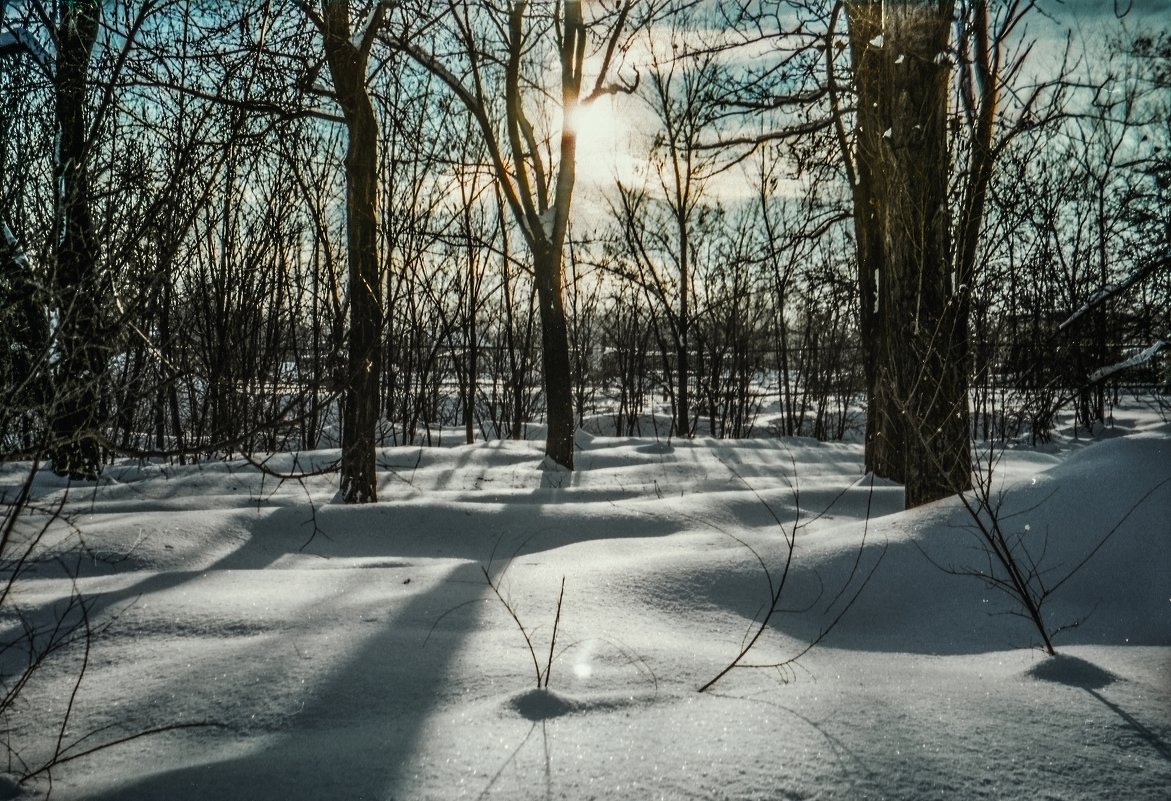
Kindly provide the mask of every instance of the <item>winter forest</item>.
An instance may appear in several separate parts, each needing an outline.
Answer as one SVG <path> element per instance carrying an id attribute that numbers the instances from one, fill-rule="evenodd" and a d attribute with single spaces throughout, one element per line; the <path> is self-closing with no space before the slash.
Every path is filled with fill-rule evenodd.
<path id="1" fill-rule="evenodd" d="M 1166 798 L 1171 771 L 1171 0 L 0 0 L 0 797 L 91 799 L 808 798 Z"/>

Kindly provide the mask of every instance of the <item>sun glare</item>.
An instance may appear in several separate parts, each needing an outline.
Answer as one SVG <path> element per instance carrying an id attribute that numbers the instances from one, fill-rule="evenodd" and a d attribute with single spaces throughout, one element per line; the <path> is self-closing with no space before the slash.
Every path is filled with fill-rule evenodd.
<path id="1" fill-rule="evenodd" d="M 567 123 L 577 135 L 577 163 L 579 177 L 595 180 L 604 180 L 611 177 L 621 158 L 627 154 L 629 147 L 626 127 L 611 98 L 602 97 L 589 104 L 579 106 L 571 115 Z"/>
<path id="2" fill-rule="evenodd" d="M 610 99 L 603 97 L 590 102 L 578 105 L 570 115 L 569 126 L 581 136 L 611 136 L 616 126 L 613 104 Z"/>

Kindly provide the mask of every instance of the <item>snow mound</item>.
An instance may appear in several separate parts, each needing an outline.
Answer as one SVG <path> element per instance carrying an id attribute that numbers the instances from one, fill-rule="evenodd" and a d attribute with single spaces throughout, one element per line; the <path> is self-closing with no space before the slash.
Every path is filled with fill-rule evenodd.
<path id="1" fill-rule="evenodd" d="M 1038 663 L 1028 671 L 1028 675 L 1036 679 L 1088 690 L 1099 690 L 1119 680 L 1115 674 L 1088 661 L 1068 654 L 1059 654 L 1056 656 Z"/>
<path id="2" fill-rule="evenodd" d="M 554 719 L 576 714 L 605 713 L 638 705 L 641 701 L 633 696 L 609 697 L 601 696 L 578 698 L 562 694 L 546 688 L 539 688 L 520 693 L 510 697 L 506 703 L 506 707 L 526 720 L 537 722 Z"/>
<path id="3" fill-rule="evenodd" d="M 0 774 L 0 801 L 9 801 L 9 799 L 15 799 L 19 798 L 23 795 L 23 791 L 19 783 L 11 776 L 7 774 Z"/>
<path id="4" fill-rule="evenodd" d="M 1167 801 L 1171 774 L 1171 481 L 1171 427 L 1141 408 L 1119 423 L 1117 436 L 1005 452 L 997 466 L 995 491 L 1006 530 L 1031 545 L 1053 595 L 1045 606 L 1050 624 L 1082 623 L 1057 637 L 1058 658 L 1020 649 L 1037 637 L 997 591 L 967 573 L 989 563 L 958 498 L 903 512 L 903 489 L 864 474 L 862 444 L 786 440 L 663 439 L 579 435 L 575 472 L 541 468 L 542 448 L 534 442 L 461 443 L 455 431 L 442 448 L 392 447 L 379 451 L 379 504 L 334 505 L 335 474 L 281 482 L 240 460 L 198 465 L 118 464 L 96 486 L 70 487 L 46 471 L 32 487 L 39 508 L 65 510 L 16 594 L 24 618 L 1 620 L 10 636 L 23 624 L 41 625 L 77 591 L 98 627 L 83 683 L 76 685 L 76 652 L 38 672 L 5 724 L 34 765 L 58 743 L 66 701 L 75 697 L 64 742 L 72 751 L 175 724 L 210 720 L 223 725 L 169 730 L 61 764 L 50 778 L 54 801 L 333 801 L 337 798 L 512 801 L 614 799 L 1097 799 Z M 764 566 L 785 589 L 778 610 L 744 662 L 705 694 L 695 692 L 736 658 L 770 599 Z M 531 655 L 517 636 L 518 621 L 542 656 L 557 628 L 552 689 L 533 690 Z M 30 466 L 0 465 L 0 498 L 17 491 Z M 326 464 L 337 451 L 271 457 L 282 468 Z M 27 783 L 22 797 L 41 798 L 50 789 L 48 777 Z M 22 520 L 19 536 L 45 525 L 36 513 Z M 62 567 L 54 559 L 71 546 L 77 557 Z M 483 577 L 492 574 L 509 615 Z M 835 620 L 819 647 L 804 651 Z M 787 570 L 787 536 L 797 543 Z"/>
<path id="5" fill-rule="evenodd" d="M 1072 452 L 1060 464 L 1029 475 L 1018 466 L 1005 465 L 1005 473 L 1023 478 L 1001 488 L 992 500 L 1000 505 L 1000 525 L 1011 540 L 1022 542 L 1036 562 L 1036 571 L 1049 594 L 1042 609 L 1049 631 L 1058 633 L 1056 645 L 1171 645 L 1171 532 L 1171 441 L 1164 435 L 1137 435 L 1105 440 Z M 843 526 L 802 544 L 799 538 L 787 607 L 801 612 L 781 616 L 776 626 L 801 640 L 815 637 L 836 611 L 820 602 L 858 576 L 873 575 L 852 609 L 834 628 L 825 643 L 834 647 L 932 654 L 980 653 L 1035 644 L 1038 638 L 1019 607 L 978 575 L 998 572 L 971 518 L 956 498 L 915 510 Z M 859 551 L 863 531 L 867 531 L 867 544 Z"/>

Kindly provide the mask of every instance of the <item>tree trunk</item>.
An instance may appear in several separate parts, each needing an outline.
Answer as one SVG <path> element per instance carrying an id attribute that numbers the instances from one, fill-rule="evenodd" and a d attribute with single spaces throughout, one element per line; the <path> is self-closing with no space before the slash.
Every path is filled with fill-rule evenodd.
<path id="1" fill-rule="evenodd" d="M 569 470 L 574 469 L 574 439 L 575 425 L 568 329 L 564 301 L 564 253 L 576 177 L 576 132 L 568 125 L 562 125 L 557 172 L 548 209 L 539 201 L 543 193 L 538 187 L 536 205 L 532 201 L 534 192 L 522 181 L 523 192 L 530 199 L 522 204 L 513 204 L 514 208 L 525 208 L 534 263 L 534 271 L 542 330 L 542 348 L 547 428 L 545 452 L 547 457 Z M 562 107 L 563 120 L 572 119 L 579 105 L 585 48 L 585 31 L 580 0 L 570 0 L 564 7 L 564 34 L 560 46 Z M 529 127 L 521 104 L 519 63 L 524 41 L 522 29 L 526 3 L 516 3 L 511 16 L 512 48 L 507 91 L 511 149 L 517 163 L 524 162 L 525 152 L 520 134 Z M 535 148 L 529 148 L 530 158 Z"/>
<path id="2" fill-rule="evenodd" d="M 564 253 L 576 177 L 576 155 L 577 133 L 567 124 L 562 125 L 558 169 L 550 210 L 552 222 L 546 234 L 543 221 L 534 227 L 538 235 L 534 251 L 534 264 L 541 318 L 547 426 L 546 455 L 567 469 L 574 469 L 574 446 L 575 420 L 572 392 L 572 376 L 567 323 L 564 304 Z M 580 0 L 569 0 L 564 7 L 564 37 L 560 45 L 562 104 L 563 122 L 573 118 L 579 107 L 586 41 L 586 33 Z"/>
<path id="3" fill-rule="evenodd" d="M 101 472 L 101 451 L 96 434 L 102 415 L 102 386 L 105 370 L 104 346 L 100 329 L 100 277 L 98 273 L 98 246 L 90 204 L 88 172 L 88 139 L 85 109 L 90 58 L 96 41 L 100 10 L 99 3 L 65 2 L 62 9 L 58 40 L 57 73 L 55 105 L 59 144 L 56 174 L 61 195 L 58 202 L 56 269 L 54 281 L 59 313 L 59 341 L 60 354 L 51 409 L 52 467 L 57 474 L 79 480 L 96 480 Z"/>
<path id="4" fill-rule="evenodd" d="M 375 451 L 379 410 L 379 392 L 381 359 L 382 303 L 378 258 L 376 208 L 378 155 L 377 122 L 365 82 L 368 50 L 353 43 L 349 20 L 349 2 L 322 0 L 322 15 L 326 58 L 350 139 L 345 160 L 347 243 L 350 324 L 343 404 L 340 490 L 345 503 L 364 503 L 377 501 L 377 484 Z"/>
<path id="5" fill-rule="evenodd" d="M 956 228 L 958 240 L 955 247 L 955 272 L 959 359 L 968 364 L 972 350 L 970 327 L 972 298 L 975 291 L 977 255 L 996 157 L 993 141 L 999 104 L 1000 70 L 999 57 L 993 51 L 988 0 L 974 0 L 969 11 L 969 34 L 975 45 L 975 50 L 970 57 L 971 65 L 968 81 L 974 86 L 971 93 L 974 117 L 970 122 L 971 138 L 966 180 Z M 969 410 L 965 404 L 963 411 L 966 427 L 970 426 Z M 980 375 L 989 375 L 984 366 L 989 360 L 981 358 Z M 993 391 L 989 380 L 989 392 Z"/>
<path id="6" fill-rule="evenodd" d="M 853 194 L 859 300 L 859 322 L 864 378 L 868 393 L 866 406 L 865 469 L 881 477 L 892 474 L 892 431 L 879 423 L 879 405 L 877 400 L 879 347 L 882 336 L 880 324 L 878 286 L 883 269 L 883 255 L 880 213 L 880 197 L 883 187 L 877 155 L 881 149 L 884 129 L 882 104 L 884 74 L 883 53 L 869 44 L 882 35 L 882 4 L 878 1 L 850 3 L 847 8 L 855 87 L 857 95 L 855 176 Z"/>
<path id="7" fill-rule="evenodd" d="M 568 327 L 564 307 L 562 249 L 554 245 L 537 248 L 534 254 L 534 270 L 536 279 L 542 329 L 542 360 L 546 401 L 547 434 L 545 452 L 547 456 L 568 469 L 573 469 L 575 420 L 573 405 L 571 361 L 569 355 Z"/>
<path id="8" fill-rule="evenodd" d="M 859 282 L 862 293 L 864 351 L 870 390 L 867 466 L 878 475 L 904 483 L 908 509 L 961 491 L 970 487 L 970 448 L 967 427 L 968 374 L 965 356 L 966 305 L 959 302 L 949 243 L 947 118 L 949 75 L 946 58 L 953 2 L 912 2 L 852 3 L 849 8 L 861 131 L 857 141 L 858 189 L 855 200 L 855 221 L 859 243 Z"/>
<path id="9" fill-rule="evenodd" d="M 501 36 L 503 46 L 499 60 L 477 44 L 470 28 L 456 35 L 470 49 L 467 55 L 473 63 L 498 64 L 503 68 L 505 131 L 498 130 L 490 109 L 495 101 L 487 96 L 478 72 L 472 85 L 466 85 L 435 54 L 391 35 L 391 43 L 445 83 L 472 116 L 483 135 L 501 199 L 516 221 L 532 254 L 536 291 L 540 308 L 547 428 L 545 455 L 567 469 L 573 469 L 575 424 L 569 340 L 564 301 L 563 257 L 576 174 L 576 134 L 570 125 L 562 124 L 556 170 L 546 160 L 548 151 L 525 113 L 525 97 L 530 85 L 521 65 L 537 51 L 526 30 L 530 3 L 520 0 L 503 6 L 488 3 L 485 9 Z M 580 102 L 587 40 L 581 0 L 568 0 L 563 4 L 535 4 L 553 14 L 552 25 L 541 30 L 555 42 L 560 69 L 562 121 L 572 120 Z M 615 48 L 627 13 L 621 12 L 609 46 Z M 513 420 L 514 434 L 520 427 L 519 413 Z M 536 92 L 538 104 L 546 102 L 543 94 Z"/>

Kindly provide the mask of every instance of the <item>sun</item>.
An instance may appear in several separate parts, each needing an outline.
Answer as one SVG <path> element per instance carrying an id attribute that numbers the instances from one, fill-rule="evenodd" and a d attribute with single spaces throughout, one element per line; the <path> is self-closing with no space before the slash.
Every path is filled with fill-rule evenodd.
<path id="1" fill-rule="evenodd" d="M 605 97 L 595 98 L 592 102 L 578 104 L 570 113 L 568 123 L 570 129 L 577 133 L 580 139 L 607 138 L 612 138 L 616 132 L 617 124 L 612 99 Z"/>
<path id="2" fill-rule="evenodd" d="M 600 97 L 590 103 L 581 105 L 571 112 L 567 120 L 567 125 L 577 136 L 577 162 L 578 174 L 583 177 L 603 180 L 611 177 L 622 158 L 629 151 L 628 130 L 611 97 Z"/>

